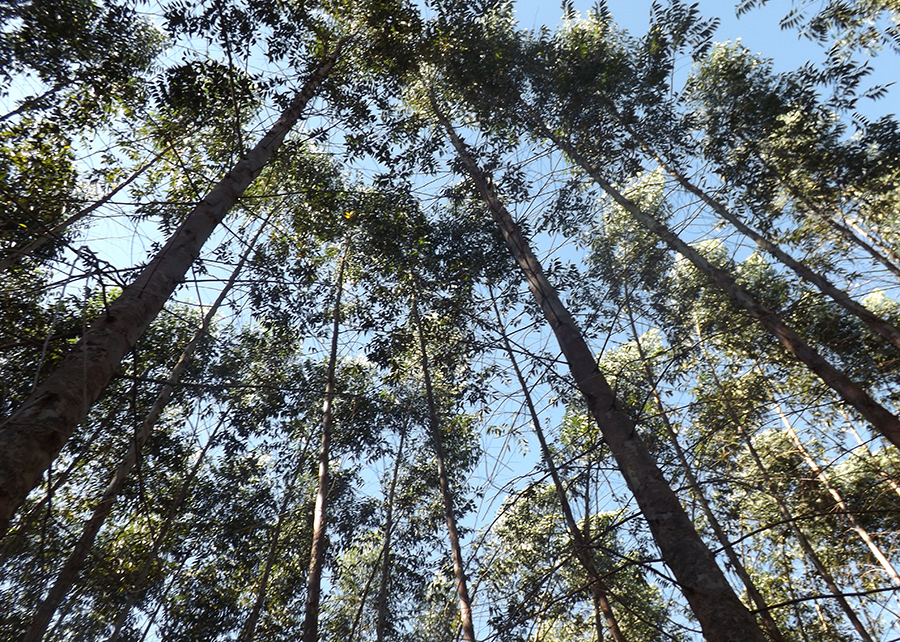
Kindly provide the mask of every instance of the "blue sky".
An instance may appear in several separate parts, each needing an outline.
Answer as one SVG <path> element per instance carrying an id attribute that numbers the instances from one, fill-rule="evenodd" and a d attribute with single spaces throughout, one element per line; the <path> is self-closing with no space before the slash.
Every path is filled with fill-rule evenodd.
<path id="1" fill-rule="evenodd" d="M 772 0 L 763 7 L 752 10 L 736 18 L 733 1 L 698 0 L 697 4 L 703 17 L 718 17 L 721 23 L 715 37 L 715 41 L 740 40 L 750 50 L 772 59 L 776 70 L 785 71 L 796 69 L 808 61 L 815 63 L 824 61 L 825 49 L 799 36 L 795 30 L 780 30 L 779 21 L 795 4 L 788 0 Z M 607 0 L 607 4 L 616 22 L 634 35 L 641 35 L 648 25 L 652 0 Z M 545 24 L 552 27 L 556 25 L 562 12 L 558 0 L 515 0 L 516 13 L 521 27 L 532 28 Z M 896 69 L 900 69 L 900 56 L 886 50 L 870 62 L 875 71 L 867 86 L 898 81 Z M 859 109 L 869 117 L 900 112 L 900 88 L 894 86 L 885 98 L 878 101 L 863 101 Z M 590 9 L 595 0 L 574 0 L 575 9 L 584 14 Z"/>

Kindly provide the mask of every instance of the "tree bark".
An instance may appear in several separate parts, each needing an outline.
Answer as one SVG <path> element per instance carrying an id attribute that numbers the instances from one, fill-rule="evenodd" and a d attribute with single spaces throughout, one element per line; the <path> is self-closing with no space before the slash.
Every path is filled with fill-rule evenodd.
<path id="1" fill-rule="evenodd" d="M 642 225 L 659 238 L 672 250 L 681 254 L 767 330 L 792 354 L 803 363 L 846 402 L 852 406 L 886 438 L 900 448 L 900 420 L 875 400 L 860 386 L 826 360 L 774 312 L 761 305 L 724 270 L 712 266 L 700 253 L 685 242 L 666 226 L 645 212 L 637 205 L 612 186 L 586 158 L 566 142 L 539 123 L 535 123 L 541 134 L 547 137 L 589 175 L 613 200 L 627 211 Z"/>
<path id="2" fill-rule="evenodd" d="M 431 377 L 429 360 L 427 354 L 427 346 L 418 309 L 418 303 L 414 292 L 411 311 L 417 334 L 421 356 L 420 356 L 427 401 L 431 437 L 437 465 L 440 489 L 447 527 L 453 566 L 459 601 L 460 614 L 463 636 L 466 642 L 476 642 L 469 591 L 465 574 L 464 561 L 462 555 L 453 499 L 445 463 L 443 440 Z"/>
<path id="3" fill-rule="evenodd" d="M 381 576 L 377 604 L 376 633 L 376 642 L 384 642 L 387 622 L 387 605 L 388 587 L 390 576 L 391 544 L 393 528 L 393 515 L 395 492 L 399 475 L 406 435 L 405 427 L 401 432 L 398 448 L 388 494 L 385 521 L 385 539 L 382 554 Z"/>
<path id="4" fill-rule="evenodd" d="M 0 535 L 5 533 L 12 517 L 27 495 L 39 482 L 42 475 L 114 375 L 123 357 L 133 346 L 163 307 L 199 254 L 201 247 L 246 189 L 264 169 L 336 63 L 344 42 L 342 39 L 328 58 L 315 70 L 278 120 L 263 138 L 201 201 L 153 260 L 93 324 L 56 370 L 37 388 L 29 398 L 0 425 Z"/>
<path id="5" fill-rule="evenodd" d="M 283 527 L 287 517 L 297 479 L 302 469 L 305 457 L 301 456 L 287 481 L 277 519 L 271 538 L 262 574 L 256 589 L 256 598 L 253 606 L 238 637 L 236 642 L 252 642 L 255 636 L 255 631 L 264 608 L 268 589 L 268 584 L 272 569 L 276 560 Z"/>
<path id="6" fill-rule="evenodd" d="M 491 291 L 491 298 L 504 350 L 507 354 L 523 394 L 528 411 L 532 421 L 534 431 L 539 441 L 542 457 L 550 473 L 567 528 L 574 544 L 575 554 L 590 579 L 597 622 L 598 641 L 603 639 L 603 629 L 600 615 L 607 625 L 615 642 L 627 642 L 619 626 L 608 598 L 610 591 L 597 569 L 590 541 L 590 511 L 585 507 L 585 534 L 578 527 L 565 488 L 554 461 L 543 431 L 538 414 L 534 406 L 527 384 L 516 359 L 504 327 L 499 309 Z M 585 491 L 586 504 L 590 493 Z"/>
<path id="7" fill-rule="evenodd" d="M 333 401 L 335 393 L 335 378 L 339 338 L 341 301 L 343 290 L 344 273 L 349 247 L 341 259 L 337 280 L 329 361 L 327 368 L 325 396 L 323 407 L 322 435 L 318 466 L 318 482 L 313 522 L 312 541 L 307 588 L 306 606 L 302 642 L 317 642 L 318 634 L 318 618 L 321 598 L 321 580 L 327 542 L 326 530 L 327 526 L 328 496 L 331 489 L 329 465 L 333 423 Z"/>
<path id="8" fill-rule="evenodd" d="M 435 114 L 449 136 L 461 160 L 491 212 L 514 258 L 523 272 L 529 287 L 551 327 L 569 366 L 570 371 L 646 520 L 665 561 L 672 570 L 708 642 L 764 642 L 766 638 L 757 626 L 752 615 L 740 601 L 697 532 L 637 431 L 634 422 L 622 409 L 606 379 L 600 372 L 594 358 L 573 318 L 544 274 L 542 268 L 509 213 L 497 197 L 484 174 L 469 154 L 465 145 L 431 98 Z"/>

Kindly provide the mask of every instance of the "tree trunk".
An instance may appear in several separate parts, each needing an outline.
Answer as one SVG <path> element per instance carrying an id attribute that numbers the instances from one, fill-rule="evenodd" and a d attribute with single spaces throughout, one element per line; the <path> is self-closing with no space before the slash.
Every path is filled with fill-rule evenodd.
<path id="1" fill-rule="evenodd" d="M 200 327 L 185 348 L 135 435 L 129 450 L 115 472 L 107 488 L 86 524 L 73 551 L 66 560 L 46 599 L 40 605 L 22 642 L 37 642 L 42 639 L 55 612 L 74 582 L 99 532 L 110 513 L 112 508 L 153 429 L 167 405 L 183 372 L 192 359 L 194 353 L 199 346 L 221 305 L 236 281 L 262 229 L 260 228 L 213 304 L 204 317 Z M 170 522 L 174 515 L 174 508 L 166 520 Z"/>
<path id="2" fill-rule="evenodd" d="M 2 541 L 3 546 L 0 550 L 0 567 L 4 564 L 9 556 L 13 555 L 20 540 L 24 537 L 46 507 L 48 515 L 52 509 L 52 499 L 58 489 L 68 481 L 74 471 L 85 464 L 88 456 L 92 459 L 104 459 L 114 445 L 112 440 L 108 441 L 103 447 L 94 452 L 90 452 L 91 447 L 99 435 L 108 429 L 118 409 L 112 408 L 103 418 L 96 422 L 96 427 L 85 440 L 83 445 L 78 453 L 74 453 L 71 461 L 65 470 L 56 473 L 54 478 L 49 486 L 45 495 L 22 515 L 13 528 Z"/>
<path id="3" fill-rule="evenodd" d="M 387 622 L 387 604 L 388 586 L 390 578 L 391 550 L 391 543 L 393 527 L 393 511 L 396 486 L 399 475 L 406 435 L 405 426 L 400 434 L 400 438 L 393 472 L 388 492 L 385 520 L 385 539 L 382 554 L 381 576 L 377 604 L 376 633 L 376 642 L 384 642 Z"/>
<path id="4" fill-rule="evenodd" d="M 674 450 L 694 496 L 698 502 L 715 535 L 733 568 L 743 583 L 748 595 L 756 607 L 758 614 L 767 633 L 774 642 L 786 642 L 769 611 L 769 607 L 750 576 L 719 521 L 705 495 L 671 424 L 657 385 L 657 381 L 640 341 L 630 305 L 626 307 L 632 333 L 648 384 L 668 439 Z"/>
<path id="5" fill-rule="evenodd" d="M 225 420 L 224 416 L 210 435 L 168 512 L 164 521 L 143 564 L 126 603 L 115 620 L 109 642 L 116 642 L 129 612 L 137 601 L 159 551 L 162 546 L 177 512 L 186 497 L 190 487 L 197 474 L 208 450 L 215 444 L 219 431 Z M 185 349 L 179 361 L 173 369 L 148 416 L 155 423 L 174 391 L 174 387 L 199 344 L 199 340 L 206 334 L 219 309 L 234 285 L 265 226 L 265 221 L 248 246 L 217 298 L 204 317 L 203 324 Z M 150 433 L 140 432 L 133 447 L 138 454 Z M 131 450 L 123 465 L 132 457 Z"/>
<path id="6" fill-rule="evenodd" d="M 138 600 L 143 591 L 144 586 L 159 555 L 159 551 L 168 537 L 170 529 L 178 511 L 181 507 L 194 480 L 199 472 L 206 455 L 210 448 L 216 444 L 219 431 L 225 422 L 226 417 L 222 416 L 197 458 L 188 476 L 184 481 L 157 534 L 150 549 L 132 586 L 125 604 L 120 611 L 113 624 L 113 631 L 110 635 L 108 642 L 116 642 L 121 634 L 121 630 L 131 610 Z"/>
<path id="7" fill-rule="evenodd" d="M 349 247 L 341 259 L 337 279 L 330 352 L 326 378 L 325 398 L 323 404 L 322 438 L 319 455 L 318 482 L 313 522 L 312 541 L 307 588 L 306 607 L 303 632 L 303 642 L 316 642 L 318 637 L 318 620 L 321 592 L 321 580 L 327 542 L 326 534 L 328 502 L 328 495 L 331 489 L 329 465 L 333 422 L 333 402 L 335 391 L 335 378 L 339 338 L 341 301 L 343 290 L 344 273 Z"/>
<path id="8" fill-rule="evenodd" d="M 491 298 L 504 350 L 511 364 L 523 394 L 528 411 L 532 421 L 534 431 L 539 441 L 542 457 L 550 473 L 567 528 L 574 544 L 575 554 L 590 579 L 597 623 L 598 641 L 603 639 L 603 628 L 601 622 L 604 619 L 615 642 L 627 642 L 619 627 L 608 598 L 610 591 L 597 569 L 589 537 L 590 512 L 586 505 L 585 516 L 585 534 L 578 527 L 564 485 L 557 469 L 543 431 L 538 414 L 535 408 L 524 376 L 518 364 L 506 333 L 496 301 L 491 291 Z M 589 493 L 585 490 L 586 504 Z"/>
<path id="9" fill-rule="evenodd" d="M 430 372 L 430 367 L 421 319 L 419 315 L 417 298 L 414 293 L 412 302 L 411 311 L 417 334 L 421 356 L 421 363 L 426 394 L 432 443 L 436 460 L 445 519 L 448 527 L 448 535 L 459 602 L 460 614 L 463 636 L 466 642 L 476 642 L 470 599 L 461 550 L 460 540 L 449 479 L 445 464 L 445 459 L 441 429 Z"/>
<path id="10" fill-rule="evenodd" d="M 721 202 L 691 182 L 680 172 L 664 160 L 623 121 L 619 121 L 642 148 L 655 160 L 686 190 L 697 197 L 743 234 L 751 239 L 762 249 L 789 268 L 802 279 L 812 284 L 846 310 L 856 316 L 875 332 L 881 335 L 900 349 L 900 331 L 890 323 L 850 297 L 847 293 L 836 287 L 825 277 L 795 259 L 773 242 L 747 225 Z"/>
<path id="11" fill-rule="evenodd" d="M 594 358 L 574 320 L 545 276 L 541 266 L 508 212 L 496 196 L 483 173 L 469 154 L 464 142 L 459 138 L 432 98 L 435 114 L 448 134 L 462 162 L 491 211 L 514 258 L 523 272 L 529 287 L 551 327 L 569 366 L 570 371 L 609 447 L 629 488 L 634 495 L 665 561 L 672 570 L 709 642 L 764 642 L 765 638 L 750 613 L 740 601 L 697 532 L 637 431 L 634 422 L 622 409 L 606 379 L 600 372 Z"/>
<path id="12" fill-rule="evenodd" d="M 811 543 L 798 525 L 796 519 L 783 499 L 757 451 L 750 436 L 745 429 L 734 409 L 727 399 L 723 397 L 726 410 L 732 423 L 744 442 L 769 494 L 775 503 L 785 522 L 789 526 L 805 554 L 807 559 L 813 566 L 835 598 L 851 623 L 864 642 L 874 642 L 866 629 L 838 586 L 834 578 L 815 550 Z M 724 389 L 712 364 L 707 353 L 703 336 L 697 322 L 697 333 L 698 343 L 709 366 L 709 371 L 718 390 Z"/>
<path id="13" fill-rule="evenodd" d="M 39 482 L 40 478 L 116 372 L 124 355 L 130 350 L 163 307 L 199 254 L 201 247 L 231 208 L 271 159 L 311 98 L 335 65 L 344 41 L 342 39 L 330 56 L 314 71 L 283 114 L 259 143 L 201 201 L 162 249 L 140 274 L 90 327 L 77 345 L 27 400 L 0 425 L 0 536 L 6 532 L 12 517 L 27 495 Z"/>
<path id="14" fill-rule="evenodd" d="M 712 266 L 700 253 L 685 242 L 666 226 L 648 214 L 611 185 L 587 159 L 570 145 L 541 124 L 535 123 L 541 133 L 553 142 L 580 167 L 605 191 L 643 226 L 663 241 L 670 249 L 683 255 L 701 272 L 730 296 L 735 303 L 744 309 L 776 338 L 787 350 L 803 363 L 846 402 L 852 406 L 894 445 L 900 448 L 900 420 L 876 401 L 864 390 L 841 371 L 834 367 L 782 320 L 779 315 L 761 305 L 724 270 Z"/>

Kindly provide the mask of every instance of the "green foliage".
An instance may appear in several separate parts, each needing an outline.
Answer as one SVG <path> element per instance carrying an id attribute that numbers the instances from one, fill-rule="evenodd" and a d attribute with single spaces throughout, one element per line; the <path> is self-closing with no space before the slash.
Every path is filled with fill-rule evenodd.
<path id="1" fill-rule="evenodd" d="M 255 244 L 200 353 L 185 373 L 55 620 L 49 639 L 108 639 L 114 619 L 128 608 L 121 639 L 236 640 L 261 598 L 257 641 L 301 638 L 329 343 L 338 270 L 343 270 L 321 637 L 333 642 L 374 640 L 379 591 L 386 581 L 387 640 L 457 640 L 459 617 L 422 368 L 423 334 L 438 425 L 481 639 L 581 641 L 597 633 L 593 598 L 544 464 L 529 470 L 532 454 L 502 450 L 526 432 L 508 364 L 497 347 L 493 302 L 509 317 L 509 336 L 550 441 L 569 498 L 628 640 L 695 640 L 692 617 L 581 400 L 535 306 L 482 200 L 435 128 L 431 94 L 452 119 L 582 327 L 603 372 L 711 549 L 720 550 L 696 501 L 702 492 L 790 642 L 849 639 L 849 628 L 775 500 L 783 502 L 845 591 L 870 593 L 856 602 L 874 636 L 892 636 L 890 583 L 782 424 L 782 412 L 863 527 L 890 555 L 897 543 L 899 458 L 715 284 L 597 188 L 547 140 L 547 131 L 571 143 L 637 206 L 674 230 L 894 412 L 898 404 L 897 349 L 778 264 L 753 251 L 671 170 L 676 170 L 895 326 L 900 318 L 896 285 L 834 227 L 841 224 L 897 262 L 900 129 L 892 116 L 847 128 L 849 92 L 862 77 L 851 63 L 782 74 L 737 44 L 711 44 L 717 21 L 680 2 L 653 5 L 646 35 L 634 36 L 619 27 L 603 1 L 583 16 L 567 1 L 558 29 L 524 30 L 512 2 L 436 0 L 424 8 L 398 0 L 242 3 L 174 0 L 155 9 L 165 20 L 152 27 L 136 5 L 30 2 L 0 3 L 0 85 L 18 104 L 0 122 L 0 252 L 8 253 L 94 203 L 97 212 L 5 271 L 0 286 L 0 415 L 16 408 L 114 298 L 134 267 L 107 255 L 110 221 L 154 250 L 181 222 L 208 190 L 256 141 L 316 65 L 345 36 L 343 53 L 305 117 L 224 222 L 172 304 L 127 355 L 113 383 L 65 448 L 0 545 L 0 635 L 13 639 L 25 630 L 183 347 L 237 256 Z M 839 40 L 838 51 L 865 51 L 893 42 L 885 3 L 826 3 L 818 16 L 789 18 L 813 37 Z M 158 159 L 109 203 L 99 194 L 158 153 Z M 824 94 L 819 83 L 828 76 L 843 83 L 845 103 Z M 24 79 L 38 80 L 44 95 L 24 96 Z M 390 550 L 384 544 L 388 510 L 393 519 Z M 688 487 L 681 451 L 698 482 Z M 848 437 L 851 426 L 868 447 Z"/>

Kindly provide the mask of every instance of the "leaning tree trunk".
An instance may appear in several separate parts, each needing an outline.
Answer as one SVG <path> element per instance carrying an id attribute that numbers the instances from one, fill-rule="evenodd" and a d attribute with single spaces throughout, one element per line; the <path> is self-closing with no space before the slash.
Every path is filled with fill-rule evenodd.
<path id="1" fill-rule="evenodd" d="M 865 642 L 874 642 L 865 627 L 837 584 L 835 579 L 804 533 L 781 494 L 753 443 L 751 435 L 747 432 L 736 411 L 724 394 L 723 399 L 728 418 L 743 441 L 754 464 L 761 477 L 766 488 L 775 503 L 785 522 L 790 528 L 809 561 L 818 573 L 861 638 Z M 699 321 L 696 320 L 697 341 L 708 367 L 709 372 L 717 389 L 724 392 L 724 387 L 721 382 L 708 354 Z"/>
<path id="2" fill-rule="evenodd" d="M 427 402 L 429 423 L 433 447 L 438 471 L 439 483 L 451 552 L 459 602 L 460 614 L 463 636 L 466 642 L 476 642 L 470 598 L 461 549 L 460 539 L 448 473 L 446 469 L 442 434 L 430 371 L 430 366 L 427 354 L 427 346 L 418 309 L 418 302 L 414 293 L 411 311 L 416 330 L 420 352 L 420 357 Z"/>
<path id="3" fill-rule="evenodd" d="M 202 245 L 272 158 L 312 97 L 335 65 L 344 42 L 343 38 L 328 58 L 314 71 L 288 107 L 265 136 L 207 195 L 194 209 L 166 244 L 140 274 L 89 328 L 78 344 L 47 379 L 37 387 L 30 397 L 0 425 L 0 536 L 6 532 L 12 517 L 27 495 L 39 482 L 40 478 L 117 371 L 122 359 L 153 321 L 198 256 Z"/>
<path id="4" fill-rule="evenodd" d="M 774 642 L 786 642 L 770 612 L 770 608 L 749 574 L 713 510 L 678 439 L 676 432 L 669 419 L 669 415 L 665 407 L 651 366 L 640 340 L 631 308 L 629 295 L 626 288 L 626 295 L 629 299 L 626 310 L 637 350 L 655 404 L 668 439 L 673 448 L 693 494 L 699 504 L 733 569 L 745 586 L 747 594 L 752 601 L 767 633 Z"/>
<path id="5" fill-rule="evenodd" d="M 45 600 L 41 603 L 22 642 L 37 642 L 42 639 L 53 616 L 78 575 L 97 535 L 111 512 L 114 504 L 152 431 L 172 397 L 175 387 L 207 332 L 221 305 L 231 290 L 262 231 L 261 227 L 241 258 L 217 298 L 204 317 L 200 327 L 186 346 L 136 433 L 133 441 L 123 460 L 117 468 L 107 488 L 84 527 L 75 547 L 66 560 Z M 171 510 L 167 522 L 173 518 Z"/>
<path id="6" fill-rule="evenodd" d="M 135 459 L 134 455 L 140 452 L 149 435 L 150 431 L 168 402 L 183 371 L 189 363 L 201 340 L 207 333 L 219 309 L 236 282 L 267 223 L 268 218 L 260 227 L 253 239 L 248 245 L 235 268 L 213 304 L 204 317 L 201 327 L 183 352 L 178 362 L 170 374 L 133 445 L 117 473 L 117 477 L 123 481 Z M 209 449 L 216 444 L 219 431 L 225 420 L 224 416 L 209 436 L 168 512 L 144 561 L 125 604 L 116 618 L 108 642 L 116 642 L 127 617 L 143 590 L 143 586 L 149 576 L 160 549 L 167 538 L 173 521 L 191 486 Z M 104 505 L 102 501 L 98 509 Z"/>
<path id="7" fill-rule="evenodd" d="M 106 642 L 117 642 L 131 610 L 144 592 L 144 587 L 159 556 L 160 550 L 169 537 L 172 526 L 190 489 L 204 462 L 207 454 L 212 447 L 218 443 L 218 434 L 225 422 L 226 417 L 222 416 L 215 428 L 209 436 L 206 443 L 200 452 L 188 476 L 183 482 L 179 491 L 168 511 L 163 523 L 159 528 L 150 550 L 144 559 L 138 574 L 131 587 L 126 601 L 113 623 L 113 631 Z"/>
<path id="8" fill-rule="evenodd" d="M 296 465 L 286 481 L 284 492 L 276 523 L 272 533 L 262 573 L 256 588 L 256 595 L 253 606 L 238 637 L 236 642 L 253 642 L 257 626 L 264 610 L 268 589 L 269 580 L 277 558 L 279 546 L 281 542 L 281 533 L 288 518 L 289 508 L 299 476 L 303 468 L 306 453 L 302 453 L 299 457 Z"/>
<path id="9" fill-rule="evenodd" d="M 627 642 L 619 626 L 608 598 L 610 591 L 597 568 L 588 532 L 584 534 L 578 527 L 563 483 L 555 463 L 544 433 L 526 381 L 517 361 L 502 321 L 496 301 L 491 291 L 491 299 L 498 324 L 498 328 L 502 343 L 523 394 L 528 411 L 532 421 L 534 431 L 539 441 L 542 458 L 549 471 L 570 537 L 574 543 L 575 555 L 589 577 L 596 612 L 601 613 L 615 642 Z M 590 513 L 586 506 L 585 515 L 585 530 L 589 528 Z M 602 625 L 598 616 L 598 639 L 602 639 Z M 590 493 L 585 491 L 586 504 Z"/>
<path id="10" fill-rule="evenodd" d="M 497 197 L 484 174 L 469 154 L 467 148 L 432 99 L 435 114 L 449 136 L 463 164 L 489 208 L 514 258 L 523 272 L 529 287 L 552 329 L 566 359 L 571 373 L 644 516 L 666 563 L 672 570 L 708 642 L 765 642 L 766 638 L 756 624 L 753 617 L 739 599 L 718 566 L 712 553 L 702 540 L 636 429 L 635 424 L 619 404 L 611 387 L 598 368 L 594 357 L 569 311 L 564 307 L 555 289 L 546 278 L 541 266 L 509 213 Z"/>
<path id="11" fill-rule="evenodd" d="M 778 340 L 787 350 L 803 363 L 846 402 L 852 406 L 884 436 L 896 446 L 900 448 L 900 419 L 872 398 L 863 388 L 834 366 L 785 323 L 779 315 L 758 303 L 751 294 L 741 287 L 727 271 L 714 267 L 699 252 L 684 241 L 665 225 L 650 215 L 612 186 L 588 160 L 568 143 L 539 123 L 535 123 L 540 133 L 549 139 L 591 177 L 595 183 L 611 196 L 616 203 L 631 214 L 634 219 L 665 243 L 670 249 L 681 254 Z"/>

